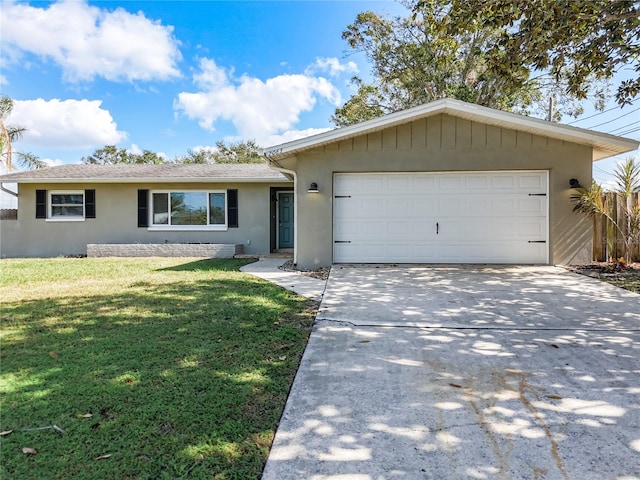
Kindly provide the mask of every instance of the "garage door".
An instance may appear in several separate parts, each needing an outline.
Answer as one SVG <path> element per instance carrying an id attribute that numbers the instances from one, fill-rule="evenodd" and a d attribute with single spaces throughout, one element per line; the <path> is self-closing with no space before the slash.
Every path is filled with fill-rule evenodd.
<path id="1" fill-rule="evenodd" d="M 548 173 L 544 171 L 501 172 L 416 173 L 402 174 L 382 173 L 360 174 L 334 174 L 334 263 L 548 263 Z"/>

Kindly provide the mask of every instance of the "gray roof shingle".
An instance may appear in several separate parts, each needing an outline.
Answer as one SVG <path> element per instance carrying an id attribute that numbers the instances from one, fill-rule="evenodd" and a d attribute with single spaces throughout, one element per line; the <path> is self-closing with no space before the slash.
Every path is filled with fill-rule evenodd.
<path id="1" fill-rule="evenodd" d="M 140 164 L 96 165 L 70 164 L 40 169 L 16 172 L 0 176 L 0 181 L 21 183 L 48 182 L 90 181 L 104 183 L 117 183 L 183 181 L 197 182 L 226 181 L 255 182 L 274 181 L 289 181 L 283 174 L 272 169 L 266 164 L 167 164 Z"/>

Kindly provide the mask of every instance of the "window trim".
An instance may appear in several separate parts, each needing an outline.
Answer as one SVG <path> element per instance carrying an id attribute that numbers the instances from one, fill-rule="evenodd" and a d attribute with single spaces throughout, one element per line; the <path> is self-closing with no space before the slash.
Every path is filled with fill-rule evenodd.
<path id="1" fill-rule="evenodd" d="M 228 231 L 229 227 L 228 202 L 228 197 L 227 190 L 221 189 L 208 190 L 198 189 L 160 189 L 156 190 L 149 190 L 148 195 L 148 231 Z M 224 194 L 224 208 L 225 224 L 188 225 L 154 224 L 154 203 L 153 199 L 154 194 L 159 194 L 163 193 L 168 194 L 169 207 L 170 209 L 170 199 L 172 193 L 204 193 L 207 197 L 206 205 L 207 209 L 206 217 L 208 223 L 210 218 L 210 203 L 209 194 Z M 171 213 L 169 210 L 169 221 L 171 221 Z"/>
<path id="2" fill-rule="evenodd" d="M 85 190 L 49 190 L 46 195 L 47 203 L 46 209 L 47 213 L 46 222 L 84 222 L 86 219 L 86 195 Z M 76 195 L 78 194 L 82 195 L 82 215 L 66 216 L 61 216 L 53 217 L 53 207 L 61 204 L 54 204 L 52 198 L 53 195 L 59 195 L 61 194 L 72 194 Z"/>

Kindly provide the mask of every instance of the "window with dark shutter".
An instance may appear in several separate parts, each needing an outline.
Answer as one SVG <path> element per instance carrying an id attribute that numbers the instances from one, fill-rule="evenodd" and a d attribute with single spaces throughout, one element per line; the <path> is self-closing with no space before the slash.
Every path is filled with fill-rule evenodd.
<path id="1" fill-rule="evenodd" d="M 148 190 L 144 189 L 138 189 L 138 227 L 148 227 L 148 222 L 149 214 L 148 216 L 149 203 L 149 199 Z"/>
<path id="2" fill-rule="evenodd" d="M 36 190 L 36 218 L 47 218 L 47 190 Z"/>
<path id="3" fill-rule="evenodd" d="M 85 191 L 85 218 L 96 218 L 95 189 L 89 189 Z"/>
<path id="4" fill-rule="evenodd" d="M 228 228 L 238 228 L 239 223 L 238 218 L 238 189 L 228 189 L 227 192 L 227 210 L 228 224 Z"/>

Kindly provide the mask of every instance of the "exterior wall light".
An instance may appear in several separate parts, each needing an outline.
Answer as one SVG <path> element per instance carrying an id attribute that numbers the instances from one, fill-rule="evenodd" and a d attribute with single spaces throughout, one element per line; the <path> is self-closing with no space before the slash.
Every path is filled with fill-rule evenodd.
<path id="1" fill-rule="evenodd" d="M 569 181 L 570 188 L 577 189 L 582 188 L 582 187 L 578 179 L 575 178 L 571 178 Z"/>
<path id="2" fill-rule="evenodd" d="M 319 191 L 317 183 L 313 182 L 312 184 L 311 182 L 309 189 L 308 188 L 308 193 L 318 193 Z"/>

